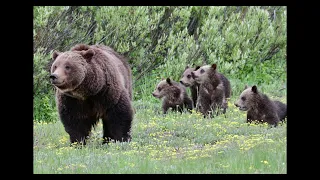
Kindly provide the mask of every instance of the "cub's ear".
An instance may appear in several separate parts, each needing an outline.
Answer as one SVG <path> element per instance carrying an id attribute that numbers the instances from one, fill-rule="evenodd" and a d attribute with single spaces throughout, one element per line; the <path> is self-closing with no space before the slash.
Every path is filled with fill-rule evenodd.
<path id="1" fill-rule="evenodd" d="M 216 64 L 212 64 L 212 66 L 211 67 L 215 70 L 217 66 Z"/>
<path id="2" fill-rule="evenodd" d="M 248 85 L 246 84 L 244 89 L 247 89 L 248 87 Z"/>
<path id="3" fill-rule="evenodd" d="M 189 66 L 188 64 L 185 68 L 185 70 L 189 68 Z"/>
<path id="4" fill-rule="evenodd" d="M 55 60 L 61 53 L 62 52 L 54 51 L 52 55 L 52 59 Z"/>
<path id="5" fill-rule="evenodd" d="M 196 66 L 195 70 L 194 71 L 198 70 L 201 66 Z"/>
<path id="6" fill-rule="evenodd" d="M 252 88 L 252 90 L 255 94 L 256 93 L 258 92 L 257 87 L 255 84 Z"/>
<path id="7" fill-rule="evenodd" d="M 170 85 L 172 85 L 172 83 L 169 77 L 168 79 L 167 77 L 166 82 Z"/>
<path id="8" fill-rule="evenodd" d="M 88 49 L 87 51 L 81 51 L 80 54 L 85 58 L 87 62 L 90 62 L 92 58 L 95 53 L 92 49 Z"/>

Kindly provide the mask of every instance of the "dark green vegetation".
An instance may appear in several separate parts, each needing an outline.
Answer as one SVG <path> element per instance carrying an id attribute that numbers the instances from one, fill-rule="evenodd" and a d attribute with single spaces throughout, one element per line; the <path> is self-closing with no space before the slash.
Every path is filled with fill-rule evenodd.
<path id="1" fill-rule="evenodd" d="M 180 77 L 187 64 L 199 65 L 217 63 L 219 71 L 228 77 L 237 80 L 231 83 L 233 91 L 232 96 L 239 95 L 245 84 L 251 85 L 255 84 L 259 86 L 277 82 L 279 86 L 275 89 L 275 93 L 286 87 L 286 40 L 287 36 L 286 7 L 244 7 L 212 7 L 208 6 L 186 7 L 76 7 L 52 7 L 34 7 L 34 107 L 34 121 L 56 121 L 53 89 L 49 82 L 48 76 L 51 63 L 51 55 L 53 50 L 66 51 L 76 44 L 80 43 L 91 44 L 97 44 L 101 43 L 110 46 L 120 53 L 126 55 L 129 59 L 133 74 L 134 100 L 158 102 L 151 94 L 157 82 L 162 78 L 169 77 L 177 81 Z"/>

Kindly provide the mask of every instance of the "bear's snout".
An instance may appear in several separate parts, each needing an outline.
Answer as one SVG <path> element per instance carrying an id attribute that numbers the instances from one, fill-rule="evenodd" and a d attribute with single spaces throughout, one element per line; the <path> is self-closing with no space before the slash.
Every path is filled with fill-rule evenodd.
<path id="1" fill-rule="evenodd" d="M 50 74 L 50 79 L 54 80 L 57 79 L 57 75 L 56 74 L 52 74 L 51 76 Z"/>
<path id="2" fill-rule="evenodd" d="M 159 98 L 159 94 L 155 92 L 153 92 L 152 95 L 157 98 Z"/>
<path id="3" fill-rule="evenodd" d="M 190 84 L 185 82 L 182 80 L 181 79 L 180 83 L 185 86 L 188 87 L 190 86 Z"/>
<path id="4" fill-rule="evenodd" d="M 195 72 L 191 72 L 191 75 L 193 79 L 197 78 L 197 76 L 193 73 Z"/>
<path id="5" fill-rule="evenodd" d="M 55 84 L 59 82 L 57 82 L 58 80 L 58 76 L 55 74 L 51 74 L 49 77 L 52 84 Z"/>

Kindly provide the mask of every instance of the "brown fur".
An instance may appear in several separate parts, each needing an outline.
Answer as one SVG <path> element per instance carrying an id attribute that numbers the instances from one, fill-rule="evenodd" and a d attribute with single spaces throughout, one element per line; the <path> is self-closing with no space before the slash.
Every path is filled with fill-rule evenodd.
<path id="1" fill-rule="evenodd" d="M 162 97 L 162 109 L 164 114 L 166 114 L 169 108 L 171 107 L 173 111 L 177 110 L 182 113 L 183 111 L 183 107 L 186 107 L 188 111 L 192 110 L 193 106 L 192 100 L 189 97 L 186 92 L 186 90 L 184 86 L 174 81 L 169 78 L 165 79 L 167 80 L 161 80 L 163 81 L 159 82 L 154 91 L 152 94 L 155 97 L 161 99 Z"/>
<path id="2" fill-rule="evenodd" d="M 51 69 L 51 82 L 56 88 L 56 101 L 60 118 L 64 126 L 66 131 L 70 136 L 71 143 L 76 142 L 81 142 L 85 144 L 85 140 L 92 128 L 98 121 L 101 117 L 103 124 L 103 137 L 107 143 L 110 139 L 121 141 L 129 141 L 131 138 L 130 132 L 133 115 L 133 109 L 131 104 L 132 96 L 132 79 L 130 67 L 126 60 L 109 47 L 101 45 L 94 45 L 90 46 L 81 44 L 74 47 L 70 50 L 62 53 L 55 51 L 52 56 L 54 60 Z"/>
<path id="3" fill-rule="evenodd" d="M 268 98 L 268 96 L 258 91 L 257 86 L 248 87 L 246 86 L 244 91 L 241 94 L 239 99 L 235 102 L 235 106 L 239 107 L 239 109 L 243 111 L 247 111 L 247 122 L 251 123 L 252 121 L 259 122 L 267 122 L 267 123 L 275 126 L 279 123 L 280 119 L 284 119 L 286 115 L 286 107 L 287 106 L 282 103 L 273 101 Z"/>
<path id="4" fill-rule="evenodd" d="M 277 108 L 277 111 L 280 121 L 285 121 L 285 119 L 287 116 L 287 105 L 279 101 L 275 100 L 276 101 L 272 101 L 276 104 Z"/>
<path id="5" fill-rule="evenodd" d="M 227 98 L 229 98 L 231 93 L 231 88 L 229 80 L 222 74 L 217 72 L 216 68 L 216 64 L 211 64 L 213 65 L 207 65 L 197 68 L 197 70 L 192 72 L 192 75 L 196 82 L 200 84 L 199 91 L 199 96 L 197 102 L 200 112 L 204 114 L 206 117 L 209 113 L 209 111 L 216 112 L 217 112 L 218 115 L 221 108 L 222 109 L 222 113 L 225 113 L 228 106 L 227 103 Z"/>
<path id="6" fill-rule="evenodd" d="M 131 69 L 127 61 L 126 57 L 123 56 L 117 53 L 111 48 L 107 46 L 101 45 L 92 45 L 91 47 L 93 47 L 101 49 L 106 52 L 108 56 L 109 54 L 116 57 L 119 61 L 120 59 L 122 63 L 119 63 L 118 66 L 119 67 L 121 72 L 128 72 L 130 73 L 125 73 L 125 78 L 126 83 L 125 86 L 129 91 L 130 98 L 132 101 L 132 81 L 131 83 L 132 76 Z M 79 44 L 72 48 L 71 51 L 79 51 L 88 50 L 90 47 L 89 45 Z M 125 64 L 125 66 L 121 65 L 124 64 Z"/>
<path id="7" fill-rule="evenodd" d="M 182 75 L 182 78 L 180 79 L 180 83 L 184 85 L 186 87 L 190 87 L 192 102 L 193 100 L 193 106 L 196 107 L 197 107 L 197 103 L 199 88 L 200 84 L 197 83 L 192 76 L 191 72 L 195 71 L 197 69 L 195 68 L 191 68 L 188 66 L 186 66 L 185 70 Z"/>

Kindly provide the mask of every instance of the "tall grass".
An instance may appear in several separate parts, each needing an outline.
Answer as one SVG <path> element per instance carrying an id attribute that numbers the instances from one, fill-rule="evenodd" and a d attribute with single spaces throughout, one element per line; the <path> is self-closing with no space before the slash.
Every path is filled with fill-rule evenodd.
<path id="1" fill-rule="evenodd" d="M 124 173 L 137 174 L 178 174 L 182 173 L 203 174 L 250 174 L 254 173 L 265 174 L 282 174 L 287 173 L 287 123 L 281 124 L 274 129 L 265 124 L 258 125 L 245 123 L 246 113 L 237 109 L 233 104 L 242 89 L 241 84 L 235 83 L 236 87 L 230 100 L 226 115 L 221 115 L 214 118 L 203 118 L 201 114 L 195 113 L 182 113 L 170 112 L 166 115 L 162 115 L 160 101 L 149 96 L 143 100 L 133 102 L 136 112 L 132 126 L 132 141 L 128 143 L 111 143 L 107 145 L 102 145 L 102 122 L 93 130 L 86 146 L 78 148 L 69 145 L 69 137 L 60 121 L 53 123 L 34 123 L 34 174 L 72 174 L 76 173 L 83 174 L 120 174 Z M 261 90 L 272 98 L 286 103 L 286 91 L 278 91 L 279 84 L 260 86 Z M 267 92 L 278 92 L 271 94 Z"/>

